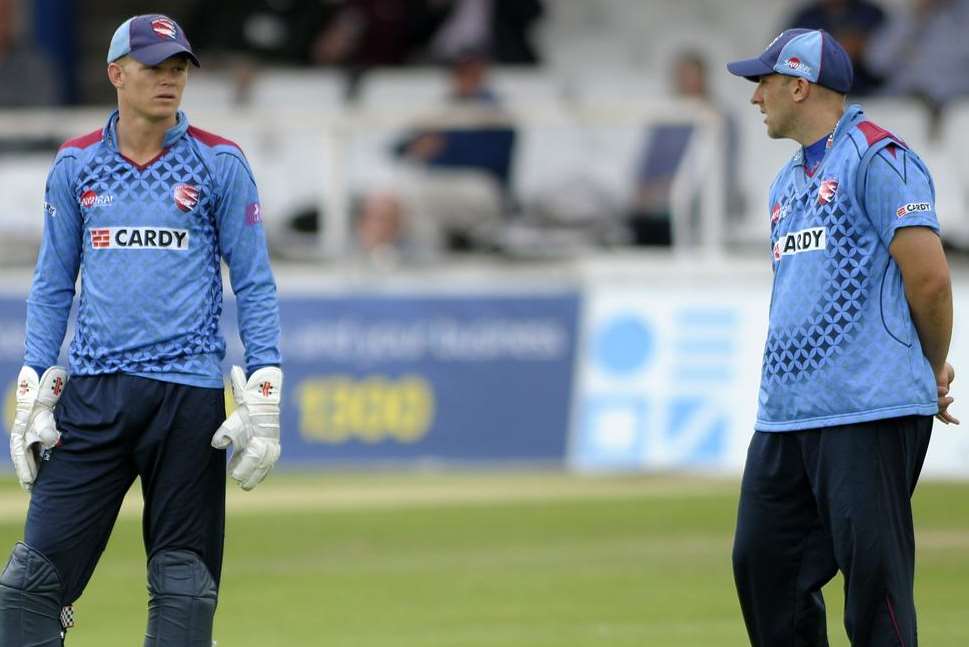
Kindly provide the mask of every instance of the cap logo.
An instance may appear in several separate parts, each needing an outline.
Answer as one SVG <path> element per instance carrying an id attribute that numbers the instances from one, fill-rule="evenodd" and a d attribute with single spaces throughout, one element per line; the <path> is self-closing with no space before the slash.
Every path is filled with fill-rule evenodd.
<path id="1" fill-rule="evenodd" d="M 154 20 L 151 22 L 152 30 L 161 38 L 176 39 L 176 28 L 174 22 L 166 18 L 159 18 Z"/>
<path id="2" fill-rule="evenodd" d="M 811 73 L 811 68 L 796 57 L 790 57 L 784 62 L 791 70 L 802 71 L 807 73 Z"/>

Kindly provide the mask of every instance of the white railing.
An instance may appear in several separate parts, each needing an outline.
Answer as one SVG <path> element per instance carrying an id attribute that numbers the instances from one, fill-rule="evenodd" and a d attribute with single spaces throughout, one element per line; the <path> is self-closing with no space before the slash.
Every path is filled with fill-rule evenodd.
<path id="1" fill-rule="evenodd" d="M 237 141 L 246 152 L 258 180 L 267 221 L 279 218 L 299 205 L 315 204 L 326 218 L 320 230 L 319 256 L 339 260 L 350 247 L 351 198 L 392 169 L 393 161 L 387 146 L 399 133 L 414 126 L 453 127 L 506 123 L 516 127 L 519 136 L 517 158 L 513 166 L 513 186 L 519 198 L 527 202 L 539 191 L 554 189 L 554 182 L 585 176 L 595 179 L 621 205 L 632 193 L 636 159 L 649 123 L 689 123 L 697 126 L 688 154 L 673 187 L 672 202 L 675 248 L 717 255 L 723 250 L 724 191 L 722 161 L 723 131 L 719 116 L 697 104 L 674 102 L 536 100 L 505 104 L 503 114 L 409 105 L 315 110 L 285 106 L 226 110 L 194 106 L 189 115 L 192 123 Z M 18 199 L 0 214 L 0 232 L 15 232 L 17 238 L 39 238 L 44 181 L 53 151 L 18 155 L 6 151 L 0 158 L 19 170 L 14 186 L 5 186 L 0 176 L 0 194 L 15 191 Z M 61 141 L 102 127 L 110 107 L 65 110 L 0 111 L 0 140 L 39 138 Z M 699 204 L 699 222 L 693 222 L 694 204 Z"/>

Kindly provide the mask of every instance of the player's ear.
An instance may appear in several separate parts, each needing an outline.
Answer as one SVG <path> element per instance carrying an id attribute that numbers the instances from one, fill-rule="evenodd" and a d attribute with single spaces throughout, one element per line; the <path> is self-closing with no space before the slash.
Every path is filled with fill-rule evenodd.
<path id="1" fill-rule="evenodd" d="M 110 82 L 115 88 L 120 89 L 124 86 L 125 74 L 125 69 L 122 61 L 120 60 L 109 63 L 107 67 L 107 74 Z"/>
<path id="2" fill-rule="evenodd" d="M 794 77 L 794 81 L 791 84 L 791 88 L 792 96 L 795 102 L 801 102 L 805 100 L 810 96 L 812 89 L 812 84 L 804 78 L 798 77 Z"/>

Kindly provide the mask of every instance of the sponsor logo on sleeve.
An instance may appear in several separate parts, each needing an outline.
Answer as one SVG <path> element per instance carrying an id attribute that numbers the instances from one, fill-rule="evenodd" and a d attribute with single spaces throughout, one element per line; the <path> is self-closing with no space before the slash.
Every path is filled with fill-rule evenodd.
<path id="1" fill-rule="evenodd" d="M 51 217 L 56 217 L 56 207 L 50 203 L 45 201 L 44 206 L 45 214 Z"/>
<path id="2" fill-rule="evenodd" d="M 787 204 L 782 204 L 778 201 L 771 210 L 771 224 L 775 224 L 780 221 L 785 219 L 788 215 L 790 211 L 790 206 Z"/>
<path id="3" fill-rule="evenodd" d="M 929 212 L 933 211 L 933 207 L 931 203 L 927 202 L 911 202 L 913 203 L 908 203 L 900 207 L 896 210 L 896 217 L 901 218 L 911 213 L 918 212 Z"/>
<path id="4" fill-rule="evenodd" d="M 822 181 L 819 187 L 818 194 L 818 204 L 822 205 L 830 203 L 835 197 L 839 184 L 837 179 L 833 178 L 829 178 Z"/>
<path id="5" fill-rule="evenodd" d="M 89 229 L 92 248 L 97 249 L 157 249 L 177 251 L 186 251 L 189 247 L 189 231 L 184 229 L 155 228 L 151 227 L 104 227 Z"/>
<path id="6" fill-rule="evenodd" d="M 176 184 L 173 189 L 173 197 L 176 204 L 180 210 L 187 213 L 191 211 L 197 204 L 199 200 L 200 192 L 197 186 L 189 184 Z"/>
<path id="7" fill-rule="evenodd" d="M 88 189 L 81 194 L 79 202 L 82 209 L 91 209 L 111 206 L 113 202 L 113 196 L 109 194 L 97 194 L 94 190 Z"/>
<path id="8" fill-rule="evenodd" d="M 247 205 L 245 215 L 245 220 L 247 225 L 253 225 L 262 222 L 260 203 L 255 202 Z"/>
<path id="9" fill-rule="evenodd" d="M 776 241 L 773 248 L 774 259 L 779 261 L 781 257 L 805 252 L 820 251 L 826 249 L 826 227 L 815 227 L 785 234 Z"/>

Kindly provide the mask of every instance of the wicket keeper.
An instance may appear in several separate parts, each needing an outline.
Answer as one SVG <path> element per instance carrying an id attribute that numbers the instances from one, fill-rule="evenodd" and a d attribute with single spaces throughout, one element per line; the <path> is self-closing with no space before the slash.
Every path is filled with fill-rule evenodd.
<path id="1" fill-rule="evenodd" d="M 71 604 L 81 595 L 107 542 L 126 492 L 139 477 L 144 501 L 143 527 L 149 602 L 145 647 L 210 647 L 222 564 L 225 515 L 226 447 L 234 446 L 228 473 L 248 491 L 264 478 L 279 457 L 280 352 L 277 300 L 254 177 L 242 152 L 233 142 L 190 125 L 179 106 L 191 66 L 199 63 L 180 25 L 165 15 L 139 15 L 124 22 L 113 35 L 107 58 L 107 76 L 117 92 L 117 107 L 103 128 L 65 143 L 56 155 L 47 180 L 44 232 L 28 301 L 24 366 L 18 378 L 16 418 L 11 435 L 11 455 L 19 481 L 31 495 L 23 542 L 17 543 L 0 577 L 0 644 L 4 647 L 60 647 L 72 620 Z M 221 364 L 226 344 L 220 332 L 223 259 L 236 297 L 246 367 L 230 371 L 237 410 L 226 421 Z M 56 366 L 80 272 L 76 332 L 69 349 L 69 370 Z"/>

